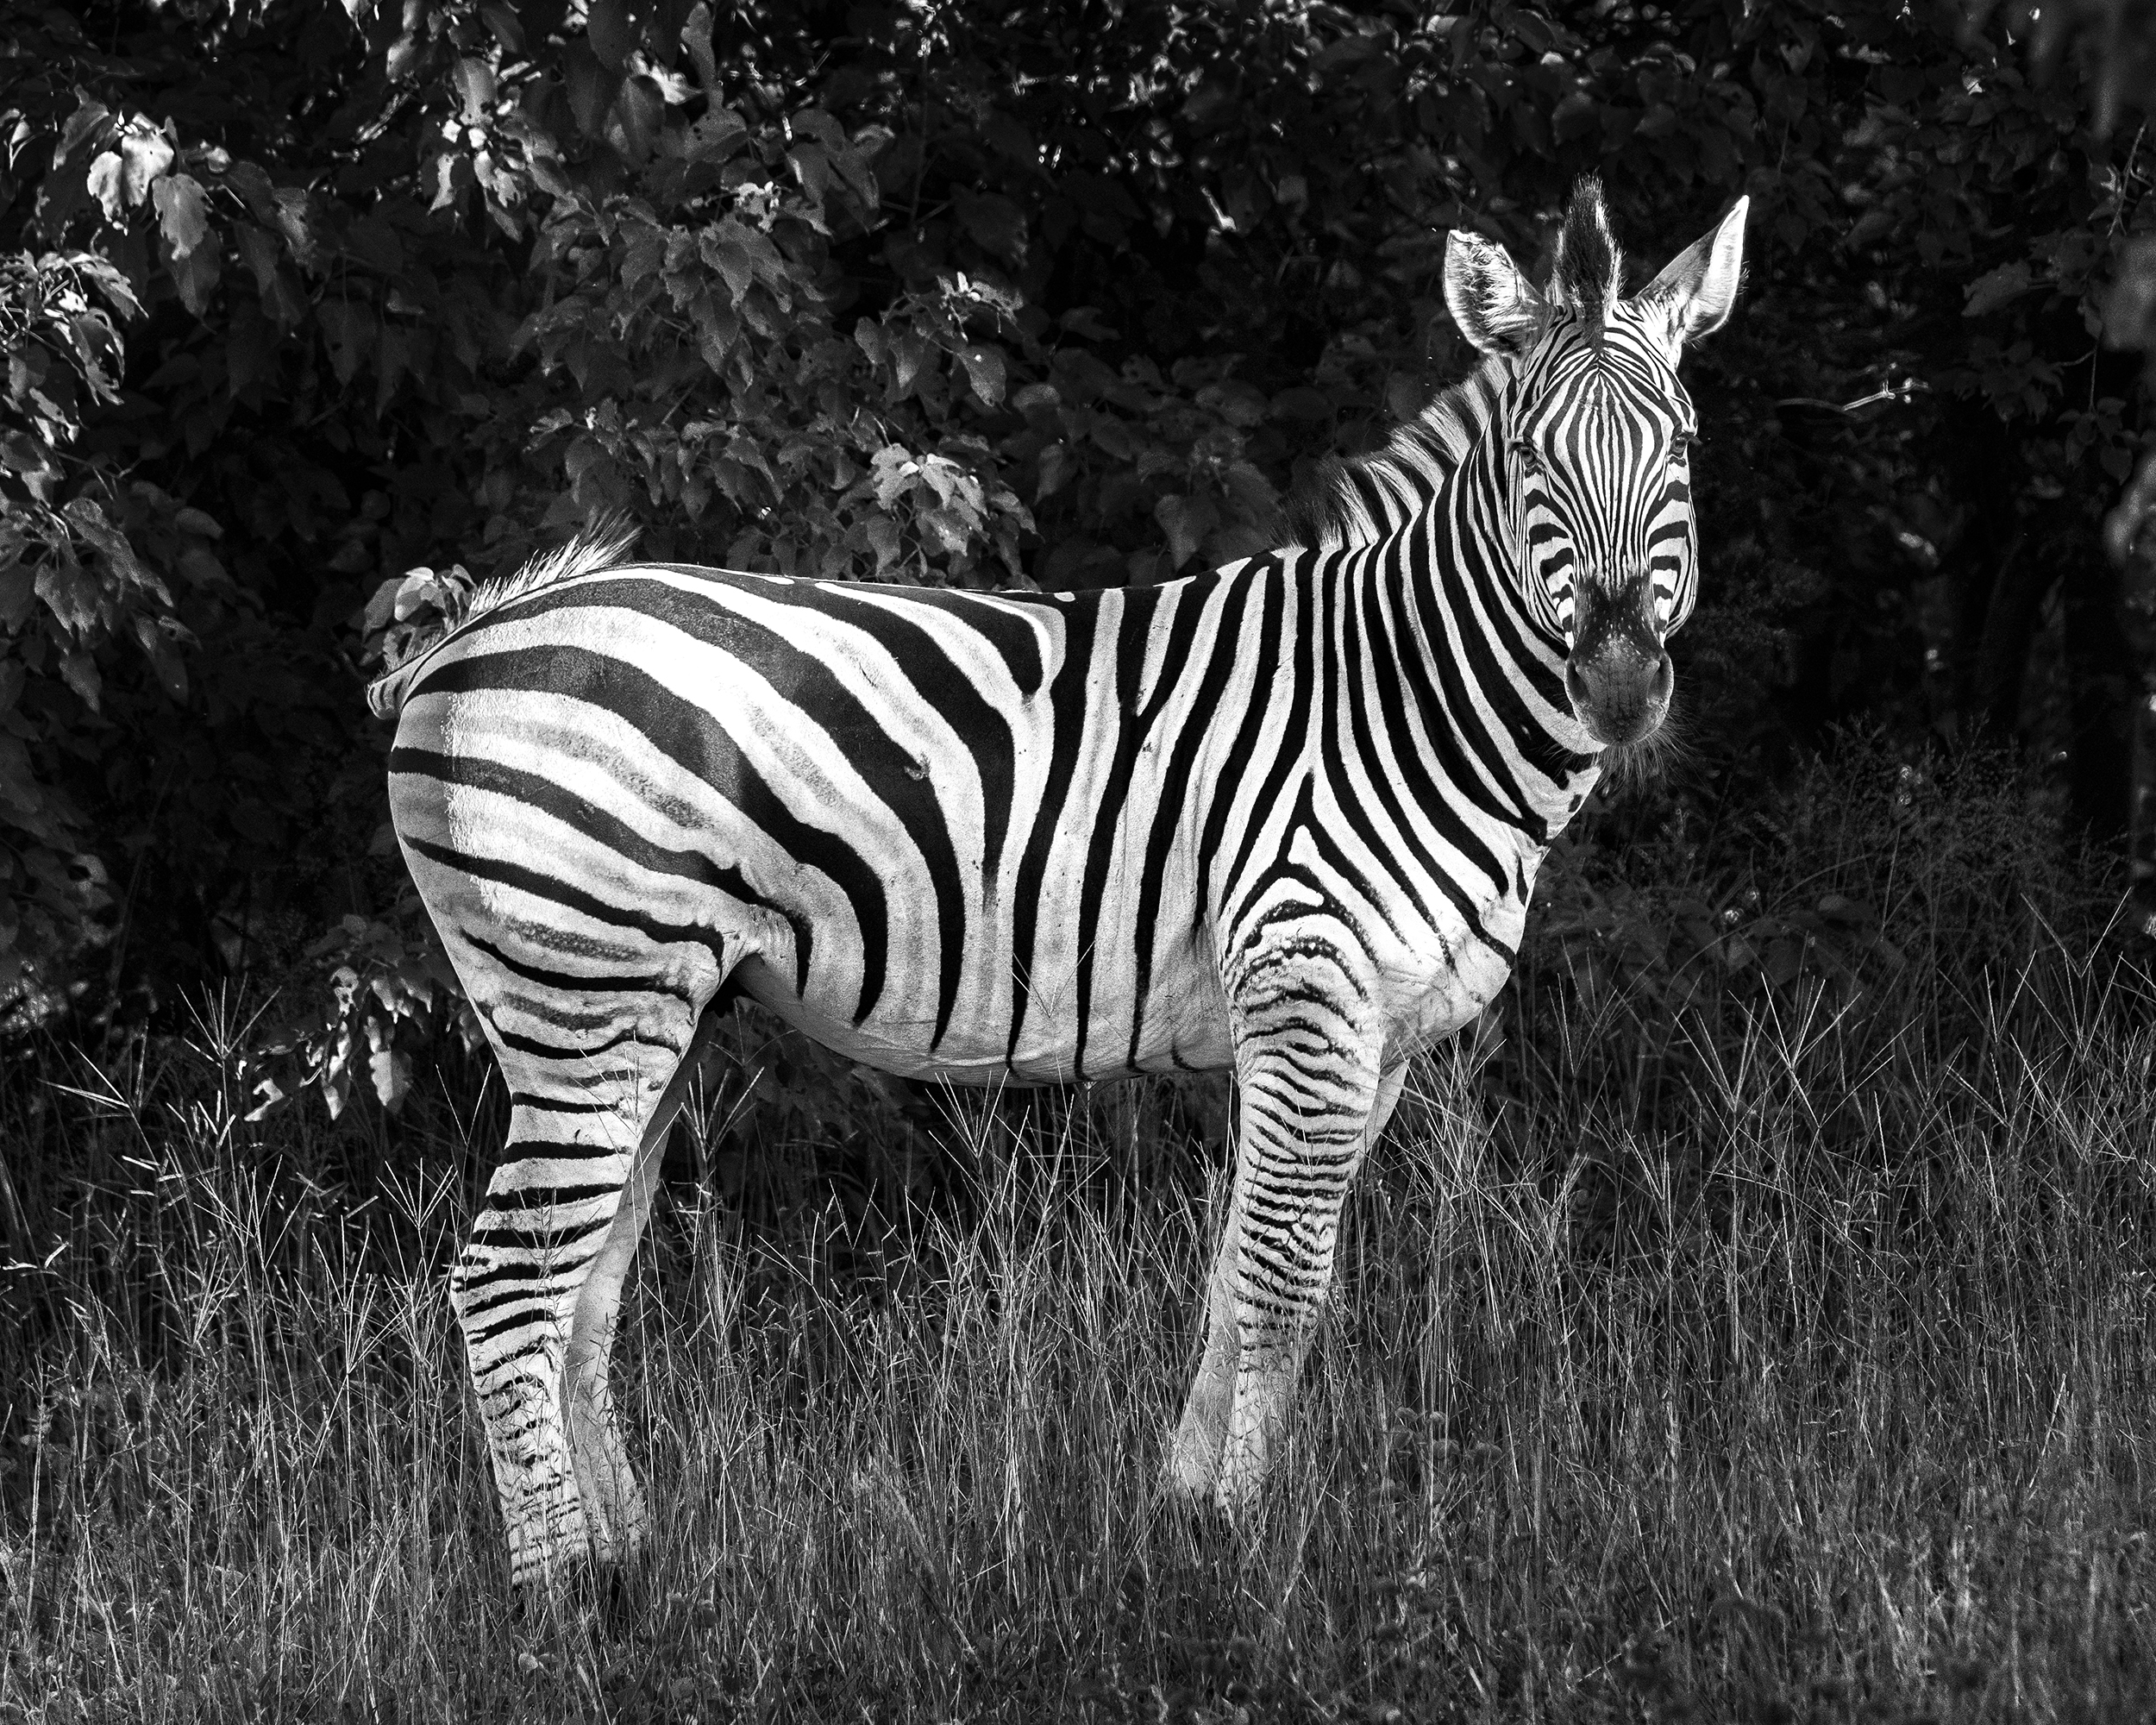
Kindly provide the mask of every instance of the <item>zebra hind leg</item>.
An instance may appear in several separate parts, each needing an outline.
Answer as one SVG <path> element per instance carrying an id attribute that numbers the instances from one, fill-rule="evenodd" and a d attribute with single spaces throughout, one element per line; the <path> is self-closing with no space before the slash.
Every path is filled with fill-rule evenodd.
<path id="1" fill-rule="evenodd" d="M 658 991 L 615 995 L 607 1010 L 593 1012 L 592 1001 L 478 996 L 511 1101 L 508 1142 L 449 1286 L 488 1442 L 509 1546 L 512 1584 L 560 1589 L 597 1553 L 614 1558 L 634 1542 L 642 1512 L 605 1394 L 605 1364 L 618 1294 L 651 1194 L 667 1103 L 699 1022 L 703 1000 Z M 601 1278 L 580 1339 L 578 1319 L 594 1270 Z M 572 1380 L 582 1389 L 573 1410 L 567 1392 Z"/>
<path id="2" fill-rule="evenodd" d="M 594 1558 L 604 1570 L 624 1565 L 642 1548 L 650 1528 L 647 1502 L 622 1438 L 611 1394 L 609 1366 L 623 1289 L 655 1195 L 667 1132 L 695 1088 L 708 1082 L 718 1063 L 716 1007 L 700 1020 L 693 1042 L 644 1126 L 623 1199 L 579 1292 L 571 1322 L 563 1395 L 570 1454 Z"/>

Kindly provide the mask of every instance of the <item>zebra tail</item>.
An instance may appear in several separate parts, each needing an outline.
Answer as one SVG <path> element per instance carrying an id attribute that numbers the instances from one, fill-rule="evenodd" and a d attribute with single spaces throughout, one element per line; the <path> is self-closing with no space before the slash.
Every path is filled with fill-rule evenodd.
<path id="1" fill-rule="evenodd" d="M 369 684 L 366 692 L 367 704 L 371 713 L 377 718 L 387 719 L 395 718 L 400 710 L 410 684 L 422 660 L 429 656 L 426 651 L 409 659 L 402 665 Z"/>

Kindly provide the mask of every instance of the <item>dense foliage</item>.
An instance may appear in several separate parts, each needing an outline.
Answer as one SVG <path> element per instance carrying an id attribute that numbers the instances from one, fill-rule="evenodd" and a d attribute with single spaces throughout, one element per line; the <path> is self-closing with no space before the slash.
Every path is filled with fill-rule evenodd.
<path id="1" fill-rule="evenodd" d="M 2035 60 L 2014 36 L 2029 8 L 1711 1 L 1210 7 L 1166 0 L 1001 7 L 436 0 L 347 12 L 326 0 L 41 7 L 0 0 L 0 982 L 15 1019 L 137 1023 L 222 973 L 286 979 L 283 1038 L 339 1097 L 355 1080 L 397 1094 L 414 1019 L 439 1012 L 443 982 L 380 825 L 380 731 L 364 717 L 362 679 L 458 586 L 605 511 L 637 517 L 654 552 L 747 567 L 966 584 L 1147 582 L 1263 544 L 1314 461 L 1370 444 L 1465 363 L 1438 288 L 1445 229 L 1471 223 L 1528 255 L 1576 175 L 1602 173 L 1637 259 L 1651 269 L 1748 191 L 1750 284 L 1739 318 L 1695 360 L 1707 592 L 1681 654 L 1696 758 L 1652 806 L 1661 833 L 1724 829 L 1833 725 L 1861 718 L 1900 738 L 1989 733 L 2059 767 L 2078 821 L 2105 837 L 2125 827 L 2134 630 L 2100 532 L 2141 443 L 2139 361 L 2102 341 L 2108 306 L 2130 341 L 2156 300 L 2132 293 L 2149 172 L 2115 34 L 2118 4 L 2060 8 Z"/>

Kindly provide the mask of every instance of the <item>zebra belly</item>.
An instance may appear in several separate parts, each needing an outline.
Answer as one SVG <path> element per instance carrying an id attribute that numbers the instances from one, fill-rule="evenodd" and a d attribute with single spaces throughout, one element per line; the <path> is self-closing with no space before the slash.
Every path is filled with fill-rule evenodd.
<path id="1" fill-rule="evenodd" d="M 1227 1006 L 1216 975 L 1194 968 L 1150 990 L 1133 1045 L 1127 1017 L 1097 1019 L 1082 1046 L 1069 1023 L 1044 1006 L 1038 1010 L 1037 1027 L 1010 1039 L 1010 991 L 961 990 L 949 1029 L 933 1042 L 921 1026 L 890 1022 L 879 1013 L 856 1024 L 840 998 L 812 988 L 807 995 L 797 994 L 775 966 L 754 957 L 743 963 L 734 979 L 744 993 L 793 1027 L 843 1057 L 905 1077 L 980 1085 L 1059 1083 L 1147 1072 L 1221 1070 L 1232 1063 Z"/>

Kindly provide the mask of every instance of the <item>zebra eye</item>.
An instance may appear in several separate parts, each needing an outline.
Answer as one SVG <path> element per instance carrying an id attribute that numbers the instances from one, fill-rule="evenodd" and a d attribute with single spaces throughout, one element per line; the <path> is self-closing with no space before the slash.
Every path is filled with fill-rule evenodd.
<path id="1" fill-rule="evenodd" d="M 1673 463 L 1689 460 L 1698 440 L 1695 433 L 1679 432 L 1673 437 L 1670 448 L 1670 459 Z"/>
<path id="2" fill-rule="evenodd" d="M 1539 453 L 1532 444 L 1523 439 L 1516 439 L 1511 445 L 1512 450 L 1528 474 L 1541 474 L 1545 468 Z"/>

